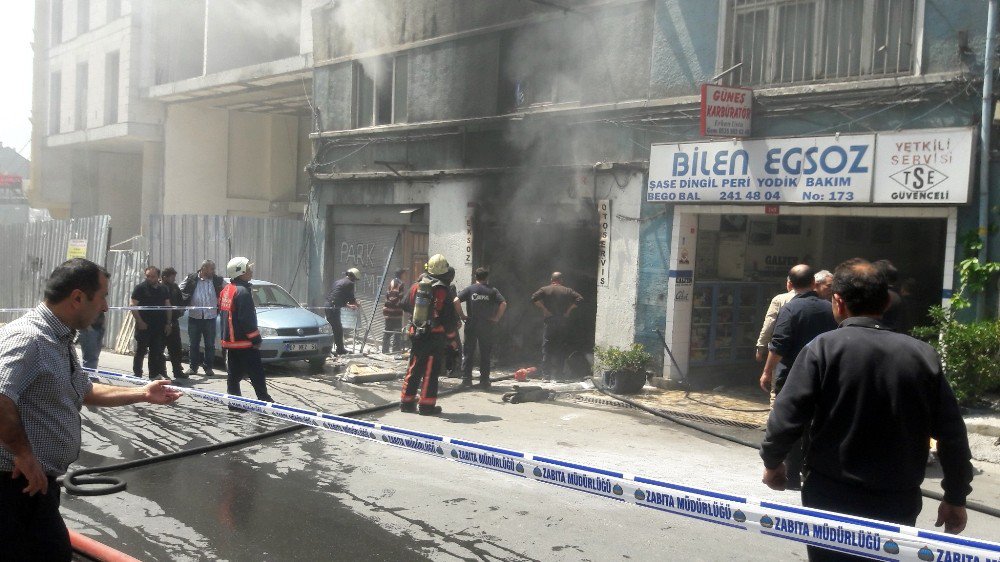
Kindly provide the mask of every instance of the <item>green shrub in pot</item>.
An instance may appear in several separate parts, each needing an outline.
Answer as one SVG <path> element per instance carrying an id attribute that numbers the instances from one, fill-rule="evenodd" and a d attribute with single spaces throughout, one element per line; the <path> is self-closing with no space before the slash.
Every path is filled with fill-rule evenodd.
<path id="1" fill-rule="evenodd" d="M 604 383 L 612 392 L 622 394 L 631 394 L 639 392 L 642 388 L 646 381 L 646 368 L 652 360 L 652 356 L 646 351 L 641 344 L 635 343 L 629 348 L 622 348 L 614 346 L 602 347 L 596 347 L 594 353 L 598 364 L 603 372 Z"/>

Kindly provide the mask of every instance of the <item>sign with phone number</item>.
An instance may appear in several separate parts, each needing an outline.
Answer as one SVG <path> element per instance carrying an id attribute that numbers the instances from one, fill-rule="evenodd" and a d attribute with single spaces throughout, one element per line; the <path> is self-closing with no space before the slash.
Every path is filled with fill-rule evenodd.
<path id="1" fill-rule="evenodd" d="M 888 133 L 670 144 L 656 144 L 651 147 L 647 200 L 651 202 L 682 203 L 828 204 L 912 203 L 954 204 L 967 202 L 974 141 L 972 128 L 959 128 Z"/>

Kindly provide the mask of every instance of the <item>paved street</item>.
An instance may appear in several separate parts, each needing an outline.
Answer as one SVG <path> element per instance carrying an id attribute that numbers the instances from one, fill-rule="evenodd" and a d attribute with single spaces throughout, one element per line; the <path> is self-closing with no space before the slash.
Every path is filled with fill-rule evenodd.
<path id="1" fill-rule="evenodd" d="M 283 560 L 360 559 L 598 560 L 683 558 L 694 560 L 716 560 L 738 556 L 751 559 L 805 559 L 804 549 L 797 545 L 599 498 L 314 429 L 306 429 L 271 441 L 118 473 L 130 486 L 125 493 L 87 498 L 64 495 L 63 512 L 70 527 L 143 560 L 250 559 Z M 509 405 L 496 390 L 467 392 L 443 399 L 444 415 L 437 419 L 391 412 L 379 417 L 384 423 L 538 453 L 710 489 L 797 503 L 796 494 L 772 492 L 759 483 L 761 470 L 756 451 L 680 427 L 639 412 L 563 401 Z M 187 448 L 277 427 L 277 422 L 251 414 L 235 414 L 189 397 L 171 408 L 145 406 L 85 412 L 84 451 L 79 464 L 90 466 Z M 282 402 L 336 413 L 396 399 L 396 383 L 378 383 L 359 388 L 334 382 L 334 374 L 308 376 L 304 367 L 272 369 L 272 395 Z M 996 541 L 1000 536 L 1000 526 L 985 516 L 972 514 L 967 534 Z M 102 368 L 125 369 L 132 358 L 103 354 Z M 224 378 L 192 377 L 192 385 L 222 390 Z M 927 501 L 920 525 L 929 527 L 937 505 Z M 984 480 L 1000 481 L 1000 472 L 989 464 Z"/>

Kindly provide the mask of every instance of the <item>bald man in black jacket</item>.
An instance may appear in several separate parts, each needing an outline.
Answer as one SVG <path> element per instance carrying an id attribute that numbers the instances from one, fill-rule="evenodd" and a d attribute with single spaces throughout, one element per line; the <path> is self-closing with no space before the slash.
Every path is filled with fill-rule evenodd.
<path id="1" fill-rule="evenodd" d="M 765 466 L 763 482 L 776 491 L 785 489 L 786 473 L 784 461 L 793 444 L 807 429 L 811 436 L 805 463 L 809 471 L 802 489 L 802 502 L 806 506 L 913 526 L 922 506 L 920 486 L 923 481 L 930 437 L 938 440 L 938 453 L 943 473 L 944 499 L 939 506 L 937 526 L 944 525 L 946 533 L 961 533 L 967 521 L 965 504 L 973 474 L 966 427 L 935 350 L 926 343 L 890 330 L 879 318 L 889 301 L 886 278 L 867 262 L 856 258 L 838 266 L 833 283 L 833 311 L 841 327 L 816 337 L 800 352 L 772 409 L 760 454 Z M 809 546 L 809 560 L 847 560 L 856 558 Z"/>

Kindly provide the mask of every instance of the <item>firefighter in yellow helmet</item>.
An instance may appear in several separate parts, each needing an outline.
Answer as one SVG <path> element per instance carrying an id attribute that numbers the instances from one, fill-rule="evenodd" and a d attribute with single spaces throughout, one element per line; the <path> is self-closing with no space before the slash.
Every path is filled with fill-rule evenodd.
<path id="1" fill-rule="evenodd" d="M 437 253 L 428 260 L 425 273 L 411 286 L 402 306 L 411 316 L 411 324 L 408 330 L 412 347 L 408 368 L 403 383 L 400 409 L 404 412 L 417 412 L 422 415 L 435 415 L 442 411 L 436 403 L 438 391 L 438 380 L 444 361 L 445 351 L 457 334 L 459 319 L 452 303 L 450 288 L 455 273 L 443 255 Z"/>

